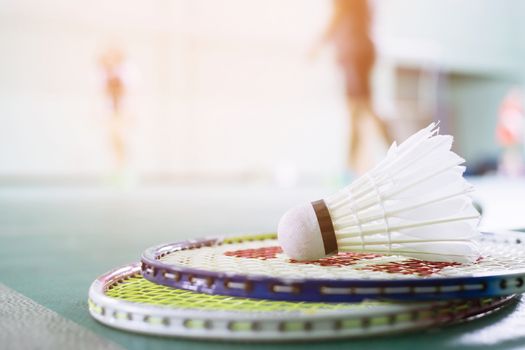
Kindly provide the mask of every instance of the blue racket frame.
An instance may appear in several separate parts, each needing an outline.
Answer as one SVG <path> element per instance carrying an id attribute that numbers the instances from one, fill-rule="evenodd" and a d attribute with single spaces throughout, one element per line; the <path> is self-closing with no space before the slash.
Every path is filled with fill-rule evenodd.
<path id="1" fill-rule="evenodd" d="M 247 274 L 239 274 L 202 270 L 164 262 L 159 259 L 180 250 L 195 249 L 223 244 L 225 238 L 210 238 L 212 239 L 193 240 L 161 245 L 149 248 L 142 255 L 141 271 L 144 278 L 159 284 L 203 293 L 273 300 L 319 302 L 358 302 L 367 299 L 394 300 L 410 300 L 414 301 L 460 299 L 502 296 L 525 292 L 525 269 L 514 270 L 503 274 L 489 272 L 473 276 L 458 277 L 382 279 L 313 279 L 281 278 Z M 522 240 L 518 236 L 510 235 L 504 240 L 510 244 L 522 244 Z M 483 239 L 491 240 L 496 237 L 494 233 L 483 233 Z"/>

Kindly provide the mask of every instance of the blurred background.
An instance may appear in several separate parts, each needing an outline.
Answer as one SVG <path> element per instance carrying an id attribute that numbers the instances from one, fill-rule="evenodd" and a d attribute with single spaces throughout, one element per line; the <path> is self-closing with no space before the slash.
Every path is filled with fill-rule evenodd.
<path id="1" fill-rule="evenodd" d="M 525 23 L 525 2 L 517 0 L 378 0 L 374 1 L 342 0 L 248 0 L 127 0 L 76 2 L 61 0 L 3 0 L 0 4 L 0 215 L 5 231 L 16 232 L 22 224 L 51 230 L 68 221 L 81 232 L 94 222 L 107 224 L 108 231 L 129 220 L 126 229 L 141 234 L 145 229 L 163 231 L 163 236 L 274 230 L 280 214 L 290 205 L 324 196 L 340 188 L 381 159 L 392 140 L 400 141 L 431 122 L 439 120 L 442 132 L 455 135 L 454 149 L 467 160 L 468 173 L 478 189 L 475 195 L 484 208 L 485 227 L 525 227 L 522 215 L 525 202 L 524 156 Z"/>

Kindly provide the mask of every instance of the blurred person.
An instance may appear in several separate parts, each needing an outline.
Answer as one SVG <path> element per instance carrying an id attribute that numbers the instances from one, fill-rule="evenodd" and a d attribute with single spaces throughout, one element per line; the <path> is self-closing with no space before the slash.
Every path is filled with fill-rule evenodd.
<path id="1" fill-rule="evenodd" d="M 520 89 L 514 88 L 505 96 L 499 109 L 498 120 L 496 130 L 496 138 L 499 144 L 504 148 L 500 159 L 498 170 L 501 174 L 512 176 L 521 176 L 525 174 L 524 152 L 525 118 L 525 113 L 523 103 L 523 94 Z"/>
<path id="2" fill-rule="evenodd" d="M 109 124 L 110 138 L 117 173 L 122 172 L 126 167 L 127 160 L 126 123 L 125 117 L 123 111 L 123 102 L 126 90 L 125 77 L 126 58 L 122 50 L 115 46 L 111 46 L 103 52 L 99 58 L 99 64 L 102 70 L 103 76 L 104 91 L 109 101 L 110 107 L 110 120 Z"/>
<path id="3" fill-rule="evenodd" d="M 375 62 L 376 52 L 371 36 L 371 10 L 366 0 L 334 0 L 332 17 L 325 35 L 325 40 L 333 43 L 336 53 L 336 60 L 344 75 L 347 102 L 349 110 L 350 122 L 349 137 L 350 141 L 347 156 L 347 165 L 349 169 L 359 175 L 367 171 L 383 158 L 390 140 L 385 123 L 373 111 L 370 82 L 371 72 Z"/>

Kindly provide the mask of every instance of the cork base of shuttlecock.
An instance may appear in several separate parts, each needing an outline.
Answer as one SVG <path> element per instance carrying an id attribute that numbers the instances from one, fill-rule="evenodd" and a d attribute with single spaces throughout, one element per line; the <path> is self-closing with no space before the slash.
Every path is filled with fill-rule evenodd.
<path id="1" fill-rule="evenodd" d="M 297 260 L 316 260 L 326 256 L 325 245 L 322 235 L 317 215 L 311 203 L 305 203 L 305 204 L 294 207 L 286 212 L 281 219 L 278 226 L 278 240 L 284 252 L 291 258 Z"/>

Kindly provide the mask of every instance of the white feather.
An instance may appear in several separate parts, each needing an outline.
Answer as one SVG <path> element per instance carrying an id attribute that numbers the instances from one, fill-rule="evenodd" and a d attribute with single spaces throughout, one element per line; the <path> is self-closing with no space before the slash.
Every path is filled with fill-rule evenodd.
<path id="1" fill-rule="evenodd" d="M 450 150 L 454 139 L 449 135 L 438 135 L 437 124 L 433 123 L 410 137 L 404 142 L 398 145 L 394 142 L 388 151 L 385 159 L 367 173 L 337 193 L 325 199 L 333 224 L 339 251 L 375 252 L 385 254 L 399 254 L 427 260 L 469 262 L 476 260 L 479 256 L 475 240 L 479 235 L 477 228 L 479 214 L 473 206 L 469 194 L 473 187 L 462 177 L 466 167 L 461 165 L 465 160 Z M 285 223 L 279 227 L 291 226 Z"/>

